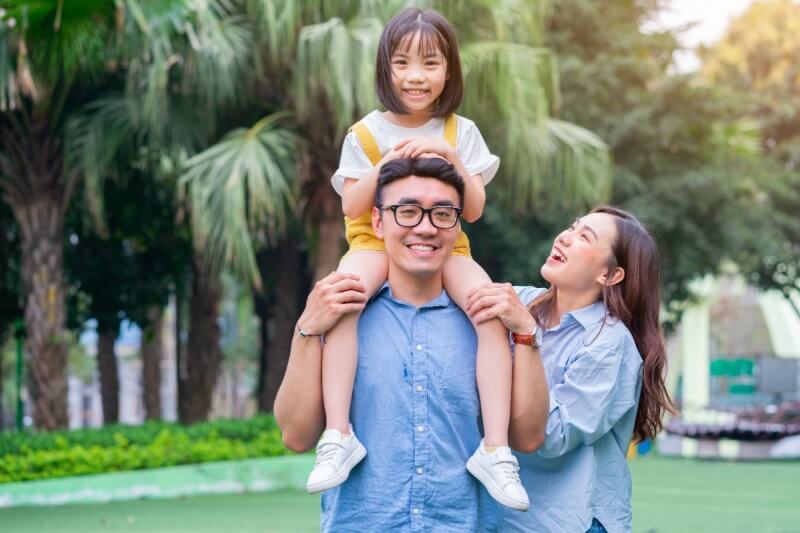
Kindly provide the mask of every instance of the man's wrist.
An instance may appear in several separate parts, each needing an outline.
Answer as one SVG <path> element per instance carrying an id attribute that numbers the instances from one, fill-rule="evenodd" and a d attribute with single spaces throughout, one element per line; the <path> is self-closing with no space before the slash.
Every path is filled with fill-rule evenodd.
<path id="1" fill-rule="evenodd" d="M 295 329 L 300 336 L 304 338 L 319 337 L 321 340 L 324 336 L 324 332 L 316 333 L 310 329 L 304 329 L 301 325 L 299 320 L 296 324 Z"/>

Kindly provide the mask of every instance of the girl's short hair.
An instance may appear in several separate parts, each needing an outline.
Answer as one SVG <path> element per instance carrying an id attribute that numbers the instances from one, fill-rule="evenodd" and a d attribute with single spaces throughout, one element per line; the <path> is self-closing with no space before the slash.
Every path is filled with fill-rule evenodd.
<path id="1" fill-rule="evenodd" d="M 425 53 L 437 48 L 443 55 L 447 65 L 447 80 L 433 116 L 441 118 L 450 115 L 460 106 L 463 96 L 463 80 L 458 45 L 454 30 L 446 19 L 439 13 L 430 9 L 408 8 L 392 18 L 383 29 L 378 48 L 376 70 L 376 92 L 381 103 L 390 112 L 408 115 L 408 111 L 394 92 L 392 81 L 391 57 L 407 36 L 412 36 L 416 33 L 420 33 L 420 53 Z"/>

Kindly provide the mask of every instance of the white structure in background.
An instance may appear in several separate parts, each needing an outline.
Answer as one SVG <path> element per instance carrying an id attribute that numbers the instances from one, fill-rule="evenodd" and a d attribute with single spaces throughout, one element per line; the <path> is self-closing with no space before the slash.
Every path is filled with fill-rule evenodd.
<path id="1" fill-rule="evenodd" d="M 141 334 L 137 327 L 125 323 L 115 346 L 120 382 L 119 415 L 121 424 L 141 424 L 145 419 L 140 348 Z M 245 361 L 239 360 L 230 361 L 223 359 L 212 401 L 211 418 L 243 418 L 253 416 L 256 412 L 254 371 Z M 98 427 L 103 423 L 99 377 L 94 360 L 96 356 L 97 334 L 90 331 L 82 336 L 81 343 L 92 360 L 91 378 L 88 383 L 72 374 L 69 378 L 69 428 Z M 175 300 L 171 300 L 165 312 L 163 321 L 161 375 L 161 410 L 162 420 L 171 421 L 177 420 L 177 377 L 175 327 Z"/>
<path id="2" fill-rule="evenodd" d="M 755 381 L 760 402 L 782 394 L 786 397 L 800 398 L 800 317 L 793 307 L 800 309 L 800 294 L 793 293 L 791 303 L 778 291 L 757 292 L 735 276 L 725 276 L 721 278 L 708 277 L 696 283 L 691 290 L 698 300 L 684 311 L 677 335 L 669 341 L 670 360 L 668 386 L 672 394 L 681 398 L 681 420 L 695 424 L 720 425 L 735 419 L 734 413 L 714 409 L 714 402 L 711 371 L 712 355 L 725 357 L 728 353 L 714 345 L 712 317 L 714 306 L 724 299 L 738 299 L 740 304 L 746 301 L 752 304 L 746 308 L 744 319 L 734 315 L 734 323 L 739 327 L 727 333 L 736 339 L 733 345 L 742 345 L 761 330 L 766 330 L 766 337 L 763 342 L 770 350 L 744 354 L 750 357 L 757 355 Z M 794 436 L 771 442 L 744 442 L 728 439 L 698 439 L 662 434 L 659 439 L 659 451 L 666 455 L 751 459 L 760 459 L 782 457 L 800 457 L 800 437 Z M 726 313 L 733 313 L 732 309 L 723 309 Z"/>

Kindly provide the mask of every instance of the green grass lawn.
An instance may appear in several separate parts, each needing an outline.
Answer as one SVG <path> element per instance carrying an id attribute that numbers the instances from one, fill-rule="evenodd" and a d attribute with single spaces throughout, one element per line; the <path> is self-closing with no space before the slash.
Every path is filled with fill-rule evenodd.
<path id="1" fill-rule="evenodd" d="M 753 463 L 706 462 L 650 457 L 632 461 L 634 496 L 634 531 L 647 533 L 742 532 L 800 532 L 800 462 Z M 291 491 L 263 494 L 203 496 L 174 500 L 147 500 L 95 505 L 76 505 L 42 508 L 19 508 L 0 510 L 0 532 L 5 533 L 91 533 L 105 531 L 164 533 L 236 533 L 301 532 L 318 530 L 319 497 Z"/>

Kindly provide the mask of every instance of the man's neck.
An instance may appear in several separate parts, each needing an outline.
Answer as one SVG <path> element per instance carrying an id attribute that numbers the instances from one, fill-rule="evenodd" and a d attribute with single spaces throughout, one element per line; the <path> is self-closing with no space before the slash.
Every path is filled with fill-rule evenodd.
<path id="1" fill-rule="evenodd" d="M 439 297 L 443 289 L 442 273 L 435 274 L 428 276 L 416 276 L 394 270 L 390 266 L 387 281 L 392 291 L 393 297 L 418 307 L 423 305 Z"/>

